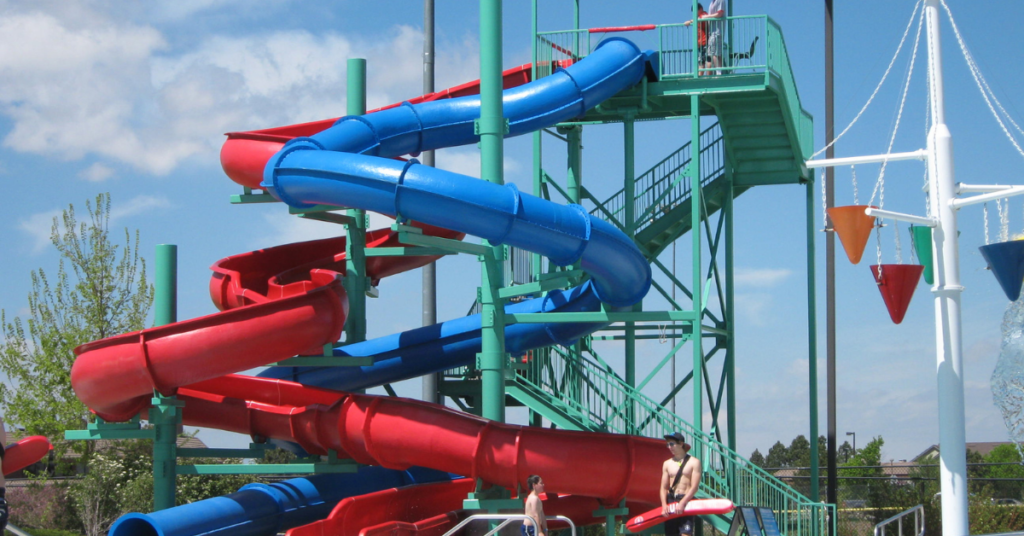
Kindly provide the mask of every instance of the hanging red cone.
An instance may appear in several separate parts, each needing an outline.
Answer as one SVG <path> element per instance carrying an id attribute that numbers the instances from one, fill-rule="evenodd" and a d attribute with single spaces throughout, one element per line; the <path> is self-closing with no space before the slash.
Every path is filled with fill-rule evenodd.
<path id="1" fill-rule="evenodd" d="M 874 265 L 870 267 L 889 313 L 892 320 L 895 324 L 900 324 L 904 318 L 917 285 L 924 269 L 923 265 L 893 264 Z"/>
<path id="2" fill-rule="evenodd" d="M 853 205 L 851 206 L 833 207 L 826 210 L 832 222 L 833 229 L 839 238 L 851 263 L 858 264 L 861 258 L 873 227 L 875 218 L 868 216 L 864 211 L 870 206 L 862 205 Z M 869 208 L 878 208 L 873 206 Z"/>

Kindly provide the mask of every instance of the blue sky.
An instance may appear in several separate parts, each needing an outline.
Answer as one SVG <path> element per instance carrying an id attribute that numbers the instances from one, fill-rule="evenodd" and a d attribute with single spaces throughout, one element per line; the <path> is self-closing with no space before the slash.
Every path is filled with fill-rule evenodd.
<path id="1" fill-rule="evenodd" d="M 342 1 L 316 5 L 292 1 L 199 0 L 167 2 L 0 1 L 0 181 L 4 186 L 0 224 L 0 306 L 10 314 L 26 315 L 31 269 L 56 270 L 57 254 L 48 241 L 51 218 L 70 203 L 80 206 L 100 191 L 113 193 L 115 226 L 141 230 L 143 253 L 150 258 L 157 243 L 179 244 L 179 318 L 186 319 L 214 312 L 207 293 L 208 266 L 227 255 L 340 232 L 335 226 L 291 218 L 282 205 L 230 206 L 227 198 L 240 190 L 220 169 L 218 154 L 224 132 L 270 127 L 338 116 L 344 113 L 346 58 L 367 57 L 370 108 L 421 94 L 422 1 Z M 739 451 L 744 454 L 808 432 L 806 276 L 803 187 L 757 187 L 739 198 L 736 239 Z M 859 446 L 876 434 L 886 437 L 885 458 L 908 459 L 937 440 L 933 307 L 929 290 L 921 284 L 903 324 L 892 326 L 867 267 L 875 257 L 874 239 L 860 265 L 852 266 L 838 255 L 838 433 L 857 432 Z M 999 352 L 999 327 L 1007 302 L 976 250 L 985 241 L 980 207 L 961 211 L 961 263 L 968 441 L 1001 441 L 1008 437 L 988 387 Z M 857 114 L 885 70 L 914 8 L 911 0 L 865 0 L 856 4 L 836 2 L 836 123 L 840 130 Z M 969 74 L 946 19 L 942 44 L 946 66 L 947 120 L 954 137 L 957 180 L 972 183 L 1020 183 L 1021 158 L 989 114 Z M 1024 4 L 1003 3 L 997 16 L 962 0 L 946 0 L 989 83 L 1019 125 L 1024 116 L 1018 53 L 1024 40 L 1013 24 L 1024 17 Z M 735 1 L 735 14 L 768 14 L 782 26 L 804 107 L 816 117 L 816 148 L 823 146 L 823 3 L 816 0 Z M 437 89 L 478 78 L 477 2 L 437 0 Z M 837 147 L 838 156 L 885 153 L 912 47 L 908 44 L 870 109 Z M 370 301 L 369 336 L 378 336 L 419 326 L 419 271 L 388 279 L 381 286 L 381 299 Z M 584 2 L 581 19 L 584 27 L 681 22 L 691 17 L 683 2 Z M 597 193 L 611 193 L 621 185 L 621 126 L 589 127 L 584 134 L 584 182 Z M 460 316 L 473 301 L 480 269 L 472 258 L 446 258 L 439 263 L 439 320 Z M 922 163 L 891 163 L 885 175 L 885 208 L 923 214 Z M 637 171 L 643 171 L 689 139 L 686 120 L 638 125 Z M 894 152 L 924 147 L 924 48 L 922 44 Z M 526 0 L 505 1 L 505 67 L 529 62 L 530 11 Z M 526 137 L 506 142 L 506 180 L 530 188 L 530 140 Z M 440 151 L 438 166 L 478 176 L 479 158 L 474 146 Z M 571 2 L 558 0 L 541 5 L 541 30 L 571 28 Z M 642 377 L 669 348 L 656 340 L 640 345 Z M 865 203 L 876 183 L 878 165 L 857 168 L 860 201 Z M 854 202 L 850 170 L 837 170 L 837 204 Z M 819 320 L 824 327 L 824 241 L 818 232 Z M 244 444 L 247 438 L 203 430 L 199 437 L 216 446 Z M 1009 201 L 1010 233 L 1022 231 L 1024 212 L 1020 198 Z M 896 262 L 891 225 L 881 236 L 883 262 Z M 557 172 L 565 161 L 549 137 L 544 164 Z M 824 429 L 824 331 L 820 354 L 821 433 Z M 900 226 L 904 261 L 910 262 L 910 246 L 905 224 Z M 690 416 L 689 390 L 679 396 L 678 413 Z M 399 386 L 400 393 L 417 396 L 419 380 Z M 991 236 L 999 234 L 994 204 L 990 209 Z M 815 189 L 817 226 L 820 230 L 820 190 Z M 664 307 L 652 296 L 644 308 Z"/>

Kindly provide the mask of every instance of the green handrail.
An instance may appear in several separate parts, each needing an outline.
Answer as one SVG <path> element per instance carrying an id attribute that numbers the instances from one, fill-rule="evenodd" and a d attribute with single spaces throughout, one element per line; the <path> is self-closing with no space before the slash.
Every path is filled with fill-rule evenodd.
<path id="1" fill-rule="evenodd" d="M 580 427 L 590 429 L 597 427 L 612 433 L 629 433 L 635 435 L 660 438 L 666 433 L 681 431 L 693 440 L 693 453 L 705 464 L 699 493 L 706 496 L 731 498 L 736 504 L 748 504 L 769 507 L 776 511 L 780 526 L 786 534 L 799 535 L 817 534 L 824 529 L 828 510 L 824 504 L 812 502 L 784 483 L 703 432 L 628 385 L 616 375 L 600 364 L 584 356 L 577 361 L 556 347 L 535 351 L 524 368 L 518 371 L 515 381 L 537 396 L 547 397 L 556 404 L 570 409 L 581 418 Z M 625 411 L 631 405 L 634 411 Z"/>
<path id="2" fill-rule="evenodd" d="M 652 216 L 657 209 L 666 213 L 688 199 L 691 191 L 690 178 L 680 176 L 691 161 L 690 148 L 692 143 L 688 142 L 640 175 L 635 182 L 635 200 L 634 213 L 639 215 L 634 225 L 635 232 L 640 232 L 658 219 Z M 701 132 L 701 185 L 705 186 L 724 173 L 724 142 L 720 127 L 717 123 Z M 619 220 L 624 211 L 625 193 L 624 188 L 616 192 L 602 204 L 604 211 L 596 207 L 589 212 L 593 215 L 605 219 L 605 211 Z"/>

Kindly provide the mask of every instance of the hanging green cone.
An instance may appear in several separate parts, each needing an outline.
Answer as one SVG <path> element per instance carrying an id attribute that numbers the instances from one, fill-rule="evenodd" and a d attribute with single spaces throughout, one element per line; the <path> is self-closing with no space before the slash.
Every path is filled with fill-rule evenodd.
<path id="1" fill-rule="evenodd" d="M 910 229 L 912 241 L 920 264 L 924 266 L 923 278 L 928 285 L 934 284 L 934 276 L 933 272 L 934 264 L 932 244 L 932 228 L 924 226 L 915 226 L 911 225 Z"/>

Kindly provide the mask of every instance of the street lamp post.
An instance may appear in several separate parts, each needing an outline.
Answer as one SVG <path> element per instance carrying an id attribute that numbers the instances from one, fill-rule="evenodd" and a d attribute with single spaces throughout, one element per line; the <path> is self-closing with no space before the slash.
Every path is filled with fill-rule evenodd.
<path id="1" fill-rule="evenodd" d="M 853 444 L 852 442 L 853 452 L 855 456 L 857 451 L 856 446 L 856 433 L 854 432 L 846 432 L 847 437 L 848 436 L 852 436 L 853 440 L 852 438 Z"/>

